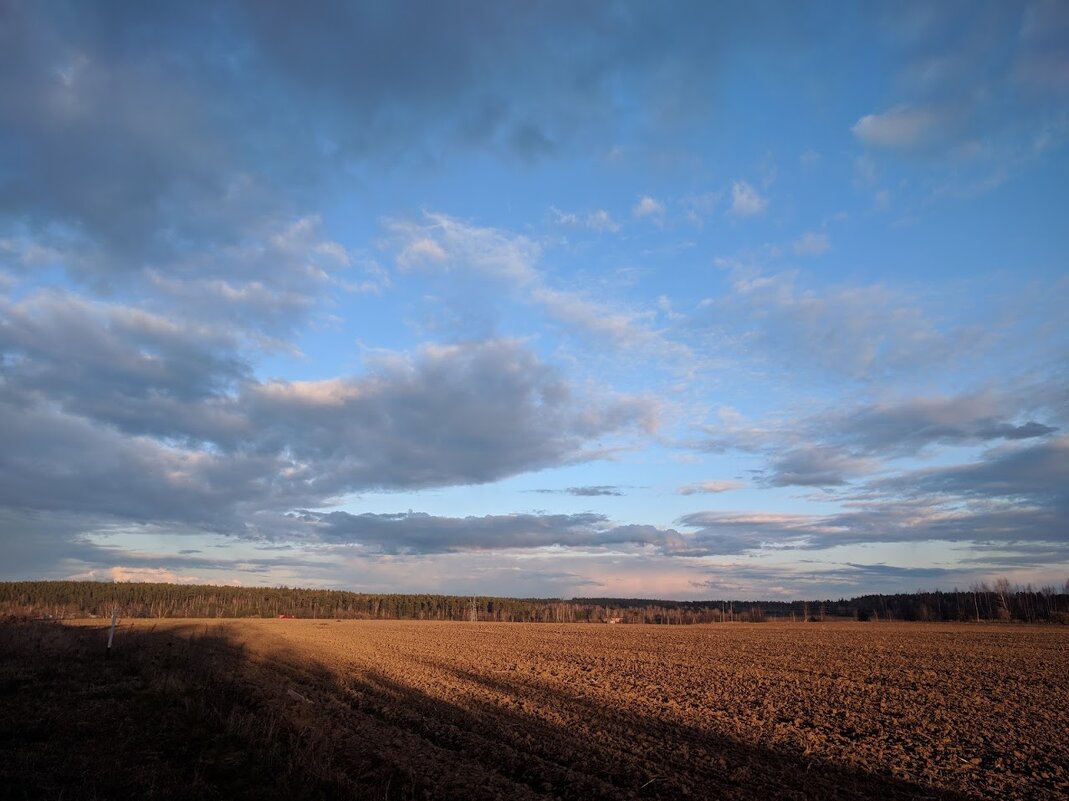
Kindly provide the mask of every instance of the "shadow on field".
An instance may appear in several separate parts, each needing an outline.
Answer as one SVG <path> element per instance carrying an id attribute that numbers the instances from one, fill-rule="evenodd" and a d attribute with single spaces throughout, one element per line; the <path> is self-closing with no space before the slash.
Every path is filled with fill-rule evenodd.
<path id="1" fill-rule="evenodd" d="M 757 747 L 679 723 L 632 713 L 624 704 L 608 709 L 605 704 L 526 681 L 521 701 L 537 704 L 543 716 L 549 708 L 561 720 L 557 725 L 518 709 L 509 711 L 498 704 L 466 701 L 464 708 L 378 675 L 369 675 L 353 685 L 357 693 L 387 701 L 381 708 L 366 700 L 356 706 L 363 714 L 379 714 L 387 724 L 416 736 L 416 747 L 452 754 L 455 774 L 472 776 L 473 784 L 457 796 L 435 796 L 446 798 L 520 798 L 519 790 L 532 792 L 531 796 L 567 799 L 829 799 L 858 801 L 872 799 L 939 799 L 943 801 L 972 801 L 978 797 L 820 761 L 813 756 Z M 427 663 L 464 681 L 478 684 L 503 695 L 516 695 L 516 685 L 460 670 L 443 663 Z M 484 783 L 487 792 L 479 792 L 477 774 L 489 768 L 506 783 L 502 793 Z"/>
<path id="2" fill-rule="evenodd" d="M 292 707 L 308 705 L 282 688 L 250 681 L 254 666 L 245 647 L 224 634 L 210 633 L 205 625 L 168 626 L 167 630 L 118 628 L 112 659 L 105 659 L 106 626 L 66 626 L 60 623 L 0 621 L 0 797 L 6 801 L 103 799 L 298 799 L 381 798 L 392 777 L 381 772 L 357 777 L 335 767 L 320 746 L 324 733 L 302 725 Z M 304 677 L 321 685 L 332 681 L 328 674 L 313 663 L 302 666 Z"/>
<path id="3" fill-rule="evenodd" d="M 447 701 L 376 672 L 341 676 L 293 652 L 249 650 L 224 630 L 209 634 L 203 625 L 119 631 L 114 658 L 105 662 L 103 628 L 19 623 L 0 624 L 0 786 L 4 798 L 17 799 L 465 799 L 851 799 L 931 799 L 970 801 L 974 798 L 817 760 L 806 755 L 756 747 L 670 721 L 635 714 L 623 704 L 610 709 L 578 693 L 566 694 L 526 680 L 519 695 L 517 685 L 436 663 L 428 675 L 445 675 L 489 689 L 501 702 Z"/>

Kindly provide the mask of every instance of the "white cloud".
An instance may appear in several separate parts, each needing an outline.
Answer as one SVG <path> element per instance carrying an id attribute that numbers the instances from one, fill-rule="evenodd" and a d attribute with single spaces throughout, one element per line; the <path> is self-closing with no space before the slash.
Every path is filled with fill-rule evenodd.
<path id="1" fill-rule="evenodd" d="M 12 237 L 10 238 L 0 238 L 0 258 L 3 263 L 24 268 L 31 268 L 63 263 L 66 254 L 61 250 L 44 245 L 25 237 Z"/>
<path id="2" fill-rule="evenodd" d="M 564 211 L 555 206 L 550 206 L 550 211 L 553 223 L 560 225 L 571 226 L 578 225 L 580 221 L 578 215 L 574 213 Z"/>
<path id="3" fill-rule="evenodd" d="M 580 332 L 597 336 L 619 346 L 642 347 L 669 355 L 691 355 L 683 345 L 666 340 L 660 332 L 649 326 L 656 316 L 653 310 L 631 310 L 600 300 L 592 300 L 579 292 L 550 286 L 538 266 L 541 249 L 537 243 L 526 237 L 495 228 L 480 228 L 442 214 L 426 214 L 424 222 L 389 220 L 385 225 L 395 236 L 399 264 L 417 244 L 421 251 L 435 254 L 433 261 L 425 261 L 424 268 L 465 270 L 504 281 L 514 289 L 523 301 L 542 307 L 550 318 Z M 578 218 L 555 209 L 558 220 L 569 221 Z M 605 224 L 612 223 L 606 212 L 598 221 Z"/>
<path id="4" fill-rule="evenodd" d="M 435 240 L 428 238 L 421 238 L 408 243 L 397 257 L 398 265 L 404 268 L 410 268 L 427 261 L 438 263 L 446 262 L 447 256 L 443 248 Z"/>
<path id="5" fill-rule="evenodd" d="M 705 494 L 712 494 L 725 492 L 742 488 L 746 486 L 744 482 L 732 480 L 712 480 L 681 486 L 678 491 L 680 495 Z"/>
<path id="6" fill-rule="evenodd" d="M 874 160 L 870 156 L 862 154 L 856 157 L 853 162 L 853 183 L 859 187 L 872 185 L 877 181 L 878 175 L 878 169 Z"/>
<path id="7" fill-rule="evenodd" d="M 618 232 L 621 228 L 620 224 L 616 222 L 606 210 L 602 209 L 597 209 L 589 214 L 586 219 L 586 226 L 596 231 Z"/>
<path id="8" fill-rule="evenodd" d="M 765 274 L 749 266 L 730 263 L 733 293 L 701 303 L 717 326 L 742 326 L 746 342 L 798 368 L 802 365 L 861 378 L 909 371 L 913 373 L 942 362 L 965 345 L 960 331 L 944 331 L 913 297 L 882 285 L 815 287 L 800 286 L 796 273 Z"/>
<path id="9" fill-rule="evenodd" d="M 865 115 L 859 119 L 851 129 L 855 136 L 864 143 L 875 147 L 896 150 L 908 150 L 920 148 L 930 144 L 938 137 L 946 121 L 944 116 L 931 109 L 900 105 L 881 113 Z"/>
<path id="10" fill-rule="evenodd" d="M 686 319 L 686 315 L 682 313 L 675 311 L 671 299 L 666 295 L 660 295 L 657 299 L 657 307 L 660 313 L 669 320 L 676 321 L 680 321 Z"/>
<path id="11" fill-rule="evenodd" d="M 656 220 L 662 220 L 665 213 L 665 207 L 662 202 L 649 195 L 643 195 L 635 205 L 632 210 L 633 216 L 637 218 L 650 218 Z"/>
<path id="12" fill-rule="evenodd" d="M 475 226 L 444 214 L 426 213 L 422 221 L 395 219 L 384 220 L 384 225 L 393 236 L 398 249 L 397 262 L 400 267 L 420 266 L 431 269 L 454 269 L 471 271 L 492 278 L 500 278 L 522 286 L 538 281 L 539 277 L 534 265 L 541 253 L 541 247 L 528 237 L 510 234 L 493 228 Z"/>
<path id="13" fill-rule="evenodd" d="M 152 583 L 195 584 L 203 581 L 195 576 L 181 575 L 171 570 L 161 568 L 114 566 L 107 571 L 106 575 L 111 581 L 118 582 Z"/>
<path id="14" fill-rule="evenodd" d="M 799 255 L 819 255 L 830 250 L 830 242 L 826 234 L 818 232 L 806 232 L 797 240 L 792 245 L 794 252 Z"/>
<path id="15" fill-rule="evenodd" d="M 733 184 L 731 213 L 735 216 L 755 216 L 761 214 L 766 208 L 768 204 L 767 198 L 763 197 L 748 183 L 744 181 L 737 181 Z"/>
<path id="16" fill-rule="evenodd" d="M 597 208 L 584 216 L 570 212 L 566 212 L 552 205 L 550 209 L 554 224 L 571 227 L 584 227 L 594 231 L 615 233 L 621 230 L 621 226 L 606 209 Z"/>
<path id="17" fill-rule="evenodd" d="M 588 300 L 573 292 L 558 291 L 547 287 L 538 287 L 532 291 L 531 298 L 544 307 L 549 316 L 558 321 L 602 336 L 620 345 L 629 344 L 633 345 L 657 339 L 657 334 L 643 326 L 643 317 L 630 313 L 610 310 L 603 304 Z"/>
<path id="18" fill-rule="evenodd" d="M 707 192 L 685 196 L 681 202 L 688 222 L 700 228 L 706 219 L 711 216 L 722 197 L 722 192 Z"/>

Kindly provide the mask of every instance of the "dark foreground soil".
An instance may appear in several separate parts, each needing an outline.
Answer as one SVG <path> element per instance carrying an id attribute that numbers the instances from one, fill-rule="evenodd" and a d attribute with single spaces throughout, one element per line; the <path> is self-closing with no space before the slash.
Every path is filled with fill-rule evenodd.
<path id="1" fill-rule="evenodd" d="M 1069 799 L 1069 628 L 1053 627 L 898 624 L 726 624 L 684 627 L 267 620 L 243 621 L 166 621 L 121 623 L 111 661 L 103 658 L 104 632 L 98 625 L 10 624 L 0 631 L 0 796 L 13 799 L 86 798 L 674 799 Z"/>

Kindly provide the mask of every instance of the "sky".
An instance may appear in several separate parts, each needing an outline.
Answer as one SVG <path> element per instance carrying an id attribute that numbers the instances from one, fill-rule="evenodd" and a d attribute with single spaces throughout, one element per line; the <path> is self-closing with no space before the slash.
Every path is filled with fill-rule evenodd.
<path id="1" fill-rule="evenodd" d="M 726 2 L 80 2 L 0 0 L 0 580 L 86 578 L 542 597 L 802 599 L 969 586 L 984 579 L 1061 586 L 1069 577 L 1069 10 L 1065 2 L 864 3 Z"/>

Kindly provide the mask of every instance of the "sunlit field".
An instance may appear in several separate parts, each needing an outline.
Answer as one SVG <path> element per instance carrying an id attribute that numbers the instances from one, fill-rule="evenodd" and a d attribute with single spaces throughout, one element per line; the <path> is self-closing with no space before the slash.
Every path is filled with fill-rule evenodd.
<path id="1" fill-rule="evenodd" d="M 105 629 L 95 622 L 9 626 L 5 630 L 3 776 L 10 797 L 351 797 L 460 799 L 789 798 L 1042 799 L 1069 795 L 1069 629 L 1062 627 L 861 623 L 665 626 L 477 624 L 406 621 L 166 620 L 120 623 L 111 659 L 104 659 Z"/>

